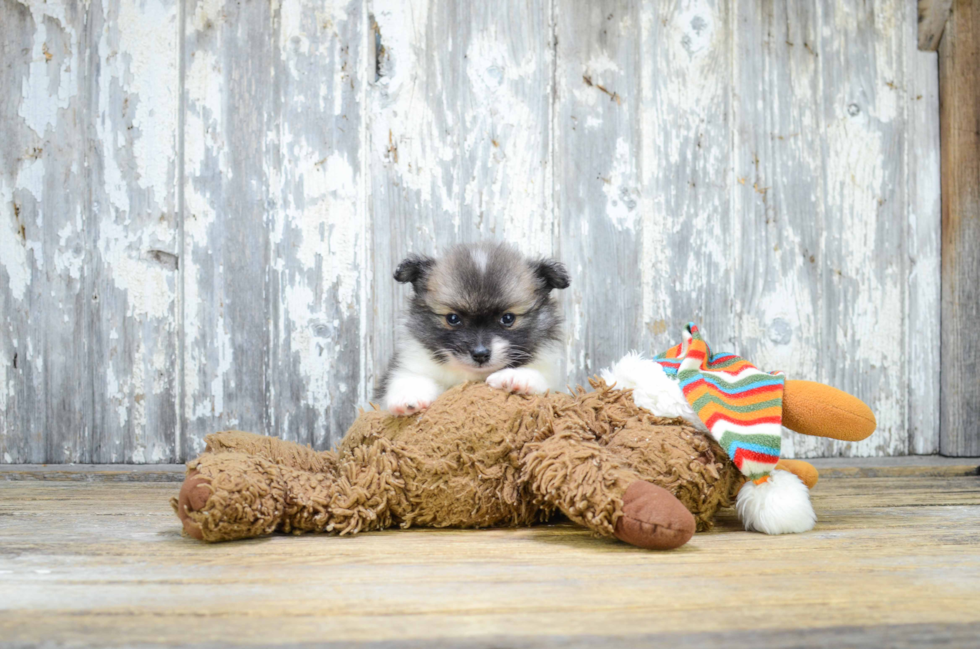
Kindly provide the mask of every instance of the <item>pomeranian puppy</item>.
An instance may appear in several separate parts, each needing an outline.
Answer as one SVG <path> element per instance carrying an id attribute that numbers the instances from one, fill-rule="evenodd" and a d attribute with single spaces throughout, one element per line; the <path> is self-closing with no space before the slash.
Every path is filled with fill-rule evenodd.
<path id="1" fill-rule="evenodd" d="M 552 291 L 569 286 L 569 277 L 562 263 L 547 259 L 528 259 L 507 244 L 485 243 L 455 246 L 440 260 L 412 254 L 398 265 L 393 278 L 401 283 L 412 283 L 413 292 L 396 344 L 396 352 L 378 387 L 376 398 L 394 415 L 408 415 L 427 408 L 444 390 L 466 381 L 485 381 L 493 387 L 523 394 L 536 394 L 560 387 L 556 384 L 559 366 L 562 322 Z"/>

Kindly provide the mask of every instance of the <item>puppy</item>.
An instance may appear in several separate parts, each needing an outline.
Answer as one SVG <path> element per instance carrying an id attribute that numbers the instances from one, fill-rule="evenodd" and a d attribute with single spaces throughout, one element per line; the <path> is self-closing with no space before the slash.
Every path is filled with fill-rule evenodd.
<path id="1" fill-rule="evenodd" d="M 560 356 L 561 318 L 552 290 L 567 288 L 570 279 L 563 265 L 553 260 L 530 260 L 505 244 L 456 245 L 441 260 L 413 254 L 399 264 L 393 276 L 399 283 L 411 283 L 413 291 L 393 359 L 379 385 L 376 397 L 392 414 L 407 415 L 426 409 L 444 390 L 466 381 L 484 381 L 496 388 L 523 394 L 536 394 L 560 387 L 556 384 Z"/>

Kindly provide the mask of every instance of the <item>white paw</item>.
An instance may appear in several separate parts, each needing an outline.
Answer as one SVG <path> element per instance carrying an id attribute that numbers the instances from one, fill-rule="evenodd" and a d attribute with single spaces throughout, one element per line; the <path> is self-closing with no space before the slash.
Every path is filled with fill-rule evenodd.
<path id="1" fill-rule="evenodd" d="M 412 379 L 403 379 L 392 382 L 387 391 L 385 399 L 385 408 L 394 415 L 402 416 L 415 414 L 428 408 L 440 393 L 438 386 L 431 380 L 424 377 L 417 377 Z"/>
<path id="2" fill-rule="evenodd" d="M 492 387 L 514 393 L 526 395 L 542 394 L 548 391 L 549 387 L 547 380 L 539 371 L 527 368 L 508 368 L 493 373 L 486 379 L 486 383 Z"/>

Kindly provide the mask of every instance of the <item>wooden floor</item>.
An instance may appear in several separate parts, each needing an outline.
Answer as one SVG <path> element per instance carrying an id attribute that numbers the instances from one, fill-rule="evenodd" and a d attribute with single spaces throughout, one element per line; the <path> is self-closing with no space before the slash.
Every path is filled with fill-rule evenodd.
<path id="1" fill-rule="evenodd" d="M 821 482 L 813 493 L 819 522 L 814 532 L 775 538 L 741 531 L 731 513 L 722 516 L 715 530 L 670 553 L 647 552 L 591 536 L 570 524 L 512 530 L 468 531 L 391 531 L 352 538 L 283 536 L 211 546 L 183 538 L 166 499 L 176 491 L 175 483 L 25 479 L 0 482 L 0 646 L 308 646 L 361 644 L 409 647 L 746 646 L 980 646 L 980 476 L 940 470 L 911 471 L 907 465 L 895 476 L 879 468 L 871 478 L 843 472 Z"/>

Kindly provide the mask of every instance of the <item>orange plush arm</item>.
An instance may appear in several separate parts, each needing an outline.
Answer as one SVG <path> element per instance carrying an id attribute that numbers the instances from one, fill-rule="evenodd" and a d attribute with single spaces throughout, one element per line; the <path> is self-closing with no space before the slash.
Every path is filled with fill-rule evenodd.
<path id="1" fill-rule="evenodd" d="M 783 397 L 783 425 L 798 433 L 853 442 L 863 440 L 872 434 L 876 428 L 876 420 L 874 414 L 868 406 L 858 398 L 835 388 L 820 383 L 800 380 L 786 380 Z"/>

